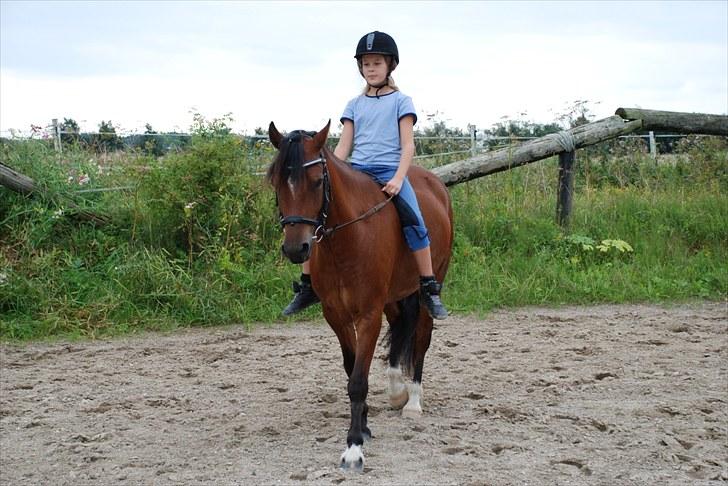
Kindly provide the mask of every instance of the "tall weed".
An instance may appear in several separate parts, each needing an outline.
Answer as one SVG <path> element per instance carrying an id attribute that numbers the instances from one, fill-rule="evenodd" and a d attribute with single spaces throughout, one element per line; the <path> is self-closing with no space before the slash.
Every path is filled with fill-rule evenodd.
<path id="1" fill-rule="evenodd" d="M 186 150 L 157 158 L 138 152 L 103 155 L 69 145 L 59 157 L 45 141 L 13 141 L 0 144 L 2 162 L 35 179 L 39 189 L 32 198 L 0 188 L 0 338 L 13 339 L 109 335 L 182 326 L 277 321 L 300 268 L 281 259 L 274 195 L 259 173 L 274 155 L 265 143 L 248 144 L 231 135 L 225 119 L 208 121 L 197 116 L 195 134 Z M 616 145 L 622 152 L 579 151 L 577 155 L 574 207 L 568 231 L 555 224 L 557 159 L 532 164 L 452 187 L 456 236 L 452 263 L 443 299 L 454 312 L 482 312 L 502 306 L 727 298 L 728 278 L 724 269 L 728 254 L 728 189 L 725 139 L 699 138 L 685 140 L 676 157 L 655 160 Z M 80 208 L 108 216 L 110 224 L 100 225 L 67 217 Z M 300 318 L 320 317 L 320 308 L 314 307 Z"/>

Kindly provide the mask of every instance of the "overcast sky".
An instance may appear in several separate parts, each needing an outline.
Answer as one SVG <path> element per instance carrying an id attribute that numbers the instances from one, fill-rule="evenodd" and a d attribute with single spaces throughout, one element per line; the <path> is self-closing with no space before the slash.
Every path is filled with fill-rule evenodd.
<path id="1" fill-rule="evenodd" d="M 193 111 L 212 119 L 231 112 L 235 131 L 249 133 L 273 120 L 281 130 L 319 129 L 331 118 L 336 126 L 346 103 L 364 87 L 353 57 L 358 38 L 374 29 L 390 33 L 398 43 L 401 63 L 393 76 L 403 92 L 413 97 L 422 126 L 428 123 L 427 114 L 463 129 L 470 123 L 486 129 L 505 117 L 544 123 L 553 121 L 577 100 L 587 100 L 596 119 L 611 116 L 619 106 L 723 114 L 728 113 L 728 1 L 568 2 L 200 2 L 45 2 L 0 0 L 0 130 L 28 130 L 31 124 L 47 126 L 52 118 L 74 118 L 84 130 L 95 130 L 101 120 L 110 120 L 124 132 L 143 131 L 146 122 L 161 131 L 190 129 Z"/>

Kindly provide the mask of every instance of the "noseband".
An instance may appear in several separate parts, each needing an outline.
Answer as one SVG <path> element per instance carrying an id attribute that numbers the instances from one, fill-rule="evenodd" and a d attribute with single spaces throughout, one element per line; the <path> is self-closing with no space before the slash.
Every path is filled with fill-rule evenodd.
<path id="1" fill-rule="evenodd" d="M 325 227 L 329 206 L 331 199 L 331 189 L 326 158 L 322 150 L 319 158 L 306 162 L 301 166 L 305 169 L 318 164 L 322 164 L 323 172 L 323 201 L 317 219 L 306 218 L 298 215 L 286 216 L 280 215 L 279 223 L 283 229 L 286 225 L 307 224 L 314 227 L 314 241 L 319 242 L 325 237 L 331 236 L 335 231 L 367 218 L 380 210 L 393 199 L 394 195 L 390 195 L 387 199 L 377 204 L 356 218 L 347 222 L 340 224 L 330 228 Z"/>

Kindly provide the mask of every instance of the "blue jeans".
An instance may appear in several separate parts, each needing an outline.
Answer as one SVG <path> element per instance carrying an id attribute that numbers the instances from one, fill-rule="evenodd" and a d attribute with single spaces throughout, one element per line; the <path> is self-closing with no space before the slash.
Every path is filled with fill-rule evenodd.
<path id="1" fill-rule="evenodd" d="M 407 177 L 405 177 L 399 194 L 393 198 L 392 202 L 396 206 L 400 219 L 405 240 L 409 248 L 413 251 L 420 250 L 429 246 L 430 242 L 427 229 L 424 222 L 417 200 L 415 192 L 410 183 Z M 398 167 L 381 165 L 366 165 L 352 164 L 352 167 L 356 170 L 366 173 L 378 183 L 384 186 L 395 174 Z"/>

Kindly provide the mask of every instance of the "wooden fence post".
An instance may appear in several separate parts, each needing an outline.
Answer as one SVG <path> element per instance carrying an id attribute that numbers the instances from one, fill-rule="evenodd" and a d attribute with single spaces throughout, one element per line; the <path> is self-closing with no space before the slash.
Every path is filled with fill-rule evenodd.
<path id="1" fill-rule="evenodd" d="M 58 119 L 52 119 L 54 143 L 55 151 L 62 155 L 61 131 L 61 127 L 58 123 Z"/>
<path id="2" fill-rule="evenodd" d="M 558 187 L 556 215 L 559 225 L 564 228 L 568 228 L 572 206 L 574 173 L 573 172 L 573 166 L 575 159 L 575 150 L 568 152 L 563 152 L 559 154 L 559 164 Z"/>
<path id="3" fill-rule="evenodd" d="M 657 158 L 657 154 L 656 139 L 654 133 L 654 131 L 649 131 L 649 140 L 650 154 L 651 158 L 655 159 Z"/>
<path id="4" fill-rule="evenodd" d="M 477 153 L 476 141 L 477 137 L 477 130 L 476 126 L 472 125 L 470 126 L 471 130 L 471 157 L 474 157 Z"/>

